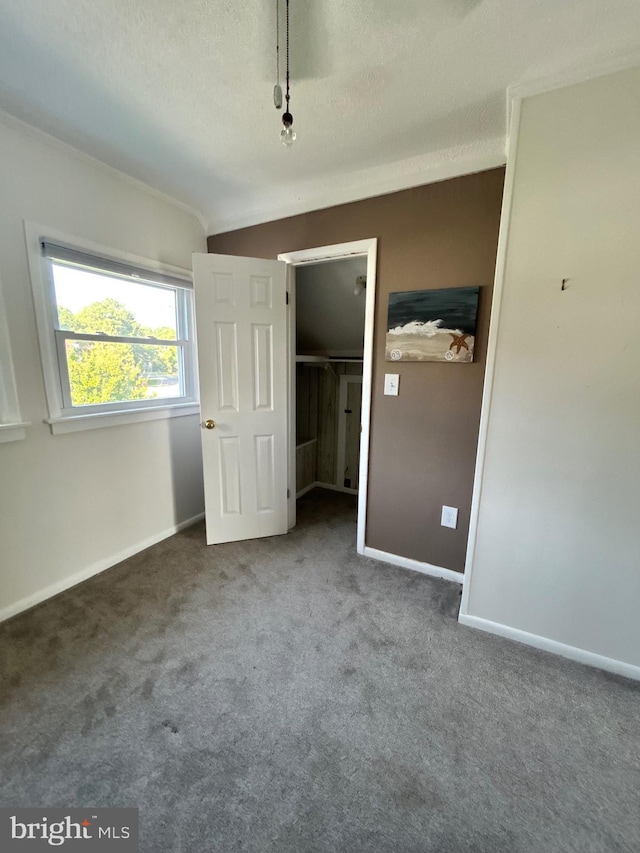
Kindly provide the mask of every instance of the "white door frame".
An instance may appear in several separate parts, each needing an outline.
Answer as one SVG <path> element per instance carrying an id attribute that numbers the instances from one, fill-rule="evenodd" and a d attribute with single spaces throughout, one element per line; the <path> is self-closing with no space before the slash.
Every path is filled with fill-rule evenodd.
<path id="1" fill-rule="evenodd" d="M 361 429 L 357 529 L 357 553 L 364 554 L 366 519 L 372 386 L 373 351 L 377 257 L 377 237 L 362 240 L 279 254 L 278 259 L 288 264 L 287 288 L 289 295 L 288 318 L 288 336 L 289 356 L 288 360 L 289 418 L 289 470 L 288 474 L 289 494 L 289 526 L 294 527 L 296 519 L 296 490 L 295 486 L 296 470 L 295 446 L 296 442 L 295 381 L 295 364 L 296 348 L 294 267 L 331 261 L 356 256 L 367 256 L 367 275 L 363 361 Z"/>

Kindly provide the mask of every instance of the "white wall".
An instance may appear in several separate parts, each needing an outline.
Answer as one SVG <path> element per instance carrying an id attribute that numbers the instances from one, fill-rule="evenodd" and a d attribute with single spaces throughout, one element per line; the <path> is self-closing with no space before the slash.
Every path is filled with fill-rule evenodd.
<path id="1" fill-rule="evenodd" d="M 114 172 L 2 116 L 0 120 L 0 279 L 3 285 L 22 419 L 30 422 L 25 440 L 0 444 L 0 618 L 6 617 L 172 532 L 176 525 L 203 512 L 203 499 L 198 416 L 189 416 L 53 436 L 43 421 L 47 416 L 23 230 L 24 218 L 120 250 L 190 269 L 192 251 L 207 251 L 203 228 L 195 216 Z"/>
<path id="2" fill-rule="evenodd" d="M 493 391 L 489 402 L 485 464 L 480 485 L 478 527 L 461 621 L 501 633 L 528 632 L 519 638 L 640 678 L 640 621 L 637 610 L 640 599 L 640 335 L 640 69 L 634 69 L 523 100 L 515 160 L 513 204 L 507 243 L 503 296 L 499 318 Z M 567 290 L 561 291 L 562 278 L 569 278 Z"/>

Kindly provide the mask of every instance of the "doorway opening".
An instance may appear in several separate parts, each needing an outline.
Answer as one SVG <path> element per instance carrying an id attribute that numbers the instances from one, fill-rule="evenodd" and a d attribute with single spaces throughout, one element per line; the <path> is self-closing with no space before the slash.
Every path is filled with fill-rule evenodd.
<path id="1" fill-rule="evenodd" d="M 295 273 L 296 316 L 296 498 L 317 487 L 357 494 L 358 486 L 366 280 L 366 256 L 356 256 L 298 268 Z"/>
<path id="2" fill-rule="evenodd" d="M 358 495 L 357 551 L 363 553 L 365 545 L 367 487 L 377 240 L 372 239 L 280 255 L 279 259 L 288 262 L 289 325 L 289 527 L 296 525 L 296 499 L 317 486 Z"/>

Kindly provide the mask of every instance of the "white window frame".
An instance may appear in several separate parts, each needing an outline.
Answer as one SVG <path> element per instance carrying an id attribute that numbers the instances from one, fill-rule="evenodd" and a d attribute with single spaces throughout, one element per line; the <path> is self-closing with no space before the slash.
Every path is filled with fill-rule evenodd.
<path id="1" fill-rule="evenodd" d="M 53 434 L 194 414 L 199 413 L 195 341 L 193 289 L 191 271 L 158 262 L 78 238 L 39 224 L 25 221 L 25 234 L 49 418 L 45 419 Z M 43 254 L 43 243 L 49 243 L 92 256 L 109 264 L 120 264 L 179 280 L 181 286 L 175 290 L 178 304 L 178 338 L 183 350 L 184 395 L 179 398 L 164 398 L 71 407 L 64 341 L 68 339 L 131 343 L 132 339 L 60 331 L 56 328 L 57 308 L 50 259 Z M 152 339 L 139 339 L 139 342 L 161 343 Z"/>
<path id="2" fill-rule="evenodd" d="M 26 435 L 26 428 L 30 424 L 21 420 L 9 335 L 9 331 L 1 280 L 0 281 L 0 443 L 24 439 Z"/>

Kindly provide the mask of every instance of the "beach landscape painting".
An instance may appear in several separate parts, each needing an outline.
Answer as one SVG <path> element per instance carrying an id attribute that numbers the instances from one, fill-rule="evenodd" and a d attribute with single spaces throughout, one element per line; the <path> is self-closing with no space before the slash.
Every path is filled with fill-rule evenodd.
<path id="1" fill-rule="evenodd" d="M 389 301 L 385 356 L 387 361 L 431 361 L 457 363 L 473 361 L 479 291 L 479 286 L 430 290 L 398 292 L 389 294 Z"/>

